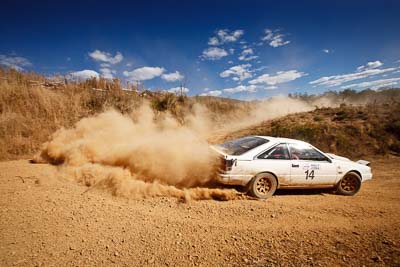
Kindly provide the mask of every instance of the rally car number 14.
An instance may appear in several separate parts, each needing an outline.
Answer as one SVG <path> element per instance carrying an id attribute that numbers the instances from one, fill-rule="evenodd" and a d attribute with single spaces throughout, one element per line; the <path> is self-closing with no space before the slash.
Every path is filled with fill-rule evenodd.
<path id="1" fill-rule="evenodd" d="M 363 182 L 372 179 L 372 175 L 370 165 L 368 161 L 362 160 L 355 162 L 343 157 L 323 152 L 309 144 L 298 140 L 265 136 L 249 136 L 210 147 L 220 154 L 222 167 L 219 176 L 219 181 L 224 184 L 241 185 L 247 187 L 250 194 L 258 198 L 266 198 L 270 197 L 275 193 L 276 189 L 285 188 L 335 188 L 338 193 L 345 195 L 353 195 L 358 192 Z"/>

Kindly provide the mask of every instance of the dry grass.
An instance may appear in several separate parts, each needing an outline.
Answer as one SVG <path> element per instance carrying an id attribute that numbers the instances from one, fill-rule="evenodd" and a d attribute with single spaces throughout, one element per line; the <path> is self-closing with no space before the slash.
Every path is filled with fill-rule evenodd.
<path id="1" fill-rule="evenodd" d="M 21 158 L 30 156 L 37 151 L 41 144 L 48 140 L 49 136 L 61 127 L 70 127 L 82 118 L 99 113 L 111 108 L 119 111 L 124 114 L 129 114 L 136 109 L 145 101 L 150 102 L 154 110 L 159 113 L 169 112 L 182 123 L 185 115 L 193 111 L 195 103 L 200 102 L 208 107 L 212 107 L 212 111 L 230 116 L 230 113 L 238 113 L 243 111 L 247 105 L 240 101 L 226 103 L 213 99 L 195 99 L 184 96 L 178 96 L 174 94 L 162 92 L 157 93 L 146 91 L 140 93 L 134 90 L 129 92 L 123 90 L 120 80 L 92 79 L 82 82 L 69 82 L 53 87 L 42 87 L 48 79 L 34 73 L 21 73 L 14 70 L 8 70 L 0 68 L 0 160 Z M 101 90 L 93 90 L 95 88 Z"/>
<path id="2" fill-rule="evenodd" d="M 128 86 L 133 90 L 129 92 L 122 90 L 122 84 L 120 80 L 92 79 L 82 82 L 63 81 L 60 77 L 61 83 L 52 84 L 48 78 L 34 73 L 21 73 L 14 70 L 8 70 L 0 68 L 0 160 L 29 157 L 37 151 L 42 143 L 48 140 L 52 133 L 62 127 L 70 127 L 82 118 L 99 113 L 111 108 L 126 114 L 130 114 L 134 111 L 145 101 L 149 102 L 156 113 L 162 116 L 166 111 L 173 115 L 179 122 L 184 123 L 188 114 L 192 114 L 199 111 L 199 105 L 203 108 L 202 112 L 211 120 L 214 128 L 220 128 L 230 123 L 243 121 L 245 117 L 249 122 L 254 111 L 265 104 L 258 101 L 249 102 L 215 97 L 186 97 L 164 92 L 137 91 L 133 85 Z M 300 123 L 297 116 L 288 117 L 293 119 L 289 125 L 279 123 L 275 125 L 269 124 L 261 130 L 244 132 L 238 132 L 235 136 L 245 133 L 257 133 L 270 134 L 301 138 L 310 141 L 314 141 L 324 147 L 324 143 L 317 138 L 324 137 L 327 130 L 335 128 L 336 133 L 330 137 L 340 140 L 335 149 L 339 151 L 346 147 L 346 135 L 341 134 L 342 130 L 349 133 L 366 135 L 378 141 L 370 141 L 375 145 L 386 144 L 384 150 L 397 150 L 398 140 L 394 138 L 395 134 L 390 134 L 390 139 L 382 138 L 381 133 L 397 132 L 400 124 L 393 116 L 398 110 L 392 111 L 400 99 L 400 90 L 391 89 L 379 92 L 370 90 L 359 92 L 348 90 L 341 93 L 329 92 L 318 96 L 296 95 L 290 97 L 312 105 L 318 104 L 331 106 L 340 103 L 354 103 L 359 104 L 376 103 L 372 105 L 388 103 L 387 109 L 393 112 L 384 117 L 378 117 L 385 122 L 381 124 L 383 130 L 374 136 L 375 130 L 379 125 L 378 120 L 357 130 L 352 130 L 352 121 L 347 118 L 347 111 L 326 110 L 327 114 L 321 110 L 305 115 L 311 118 Z M 327 119 L 329 112 L 338 112 L 336 125 L 331 119 Z M 373 110 L 362 111 L 371 118 Z"/>
<path id="3" fill-rule="evenodd" d="M 126 112 L 136 105 L 139 99 L 133 95 L 128 97 L 124 96 L 121 90 L 96 91 L 87 89 L 91 86 L 87 82 L 83 83 L 74 83 L 65 85 L 59 88 L 42 88 L 40 85 L 32 84 L 32 81 L 43 81 L 45 78 L 31 74 L 22 74 L 12 70 L 8 71 L 0 69 L 0 109 L 0 159 L 4 159 L 17 158 L 24 155 L 30 155 L 35 152 L 42 143 L 57 129 L 61 127 L 69 127 L 81 118 L 96 113 L 100 112 L 109 107 L 115 108 L 124 112 Z"/>
<path id="4" fill-rule="evenodd" d="M 237 138 L 249 135 L 260 135 L 284 137 L 303 140 L 311 143 L 318 147 L 324 151 L 335 153 L 350 157 L 354 157 L 390 154 L 400 155 L 400 102 L 393 102 L 390 104 L 370 104 L 363 106 L 356 106 L 342 105 L 337 108 L 322 108 L 309 112 L 288 115 L 286 117 L 264 122 L 227 135 L 220 142 L 229 139 Z"/>

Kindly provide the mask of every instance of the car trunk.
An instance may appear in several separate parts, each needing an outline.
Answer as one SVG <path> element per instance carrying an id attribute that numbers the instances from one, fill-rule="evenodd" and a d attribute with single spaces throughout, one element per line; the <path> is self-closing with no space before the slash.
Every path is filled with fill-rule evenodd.
<path id="1" fill-rule="evenodd" d="M 236 159 L 230 159 L 228 155 L 216 147 L 214 146 L 210 146 L 211 149 L 218 155 L 219 163 L 219 171 L 220 173 L 224 173 L 230 171 Z"/>

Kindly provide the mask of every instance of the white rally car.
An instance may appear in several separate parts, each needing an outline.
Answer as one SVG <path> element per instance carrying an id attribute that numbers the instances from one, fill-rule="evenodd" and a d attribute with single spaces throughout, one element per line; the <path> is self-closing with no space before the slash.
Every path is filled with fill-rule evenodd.
<path id="1" fill-rule="evenodd" d="M 362 182 L 372 179 L 371 169 L 368 161 L 360 160 L 356 162 L 350 160 L 346 158 L 323 152 L 305 142 L 297 140 L 264 136 L 249 136 L 210 147 L 221 155 L 222 163 L 221 171 L 219 175 L 219 181 L 224 184 L 239 185 L 246 186 L 251 194 L 258 198 L 267 198 L 273 195 L 278 188 L 336 188 L 338 193 L 345 195 L 354 195 L 359 191 Z"/>

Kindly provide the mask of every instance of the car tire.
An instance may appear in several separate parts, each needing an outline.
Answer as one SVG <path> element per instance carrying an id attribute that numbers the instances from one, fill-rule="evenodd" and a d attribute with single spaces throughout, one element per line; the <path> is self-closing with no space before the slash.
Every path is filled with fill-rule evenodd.
<path id="1" fill-rule="evenodd" d="M 354 195 L 360 190 L 361 186 L 361 179 L 360 175 L 354 172 L 349 172 L 341 179 L 337 185 L 337 193 L 342 194 L 340 195 L 350 196 Z"/>
<path id="2" fill-rule="evenodd" d="M 275 192 L 277 188 L 277 184 L 278 184 L 276 179 L 272 174 L 268 173 L 261 173 L 252 178 L 252 179 L 249 184 L 249 194 L 253 196 L 260 199 L 266 199 L 272 196 Z"/>

